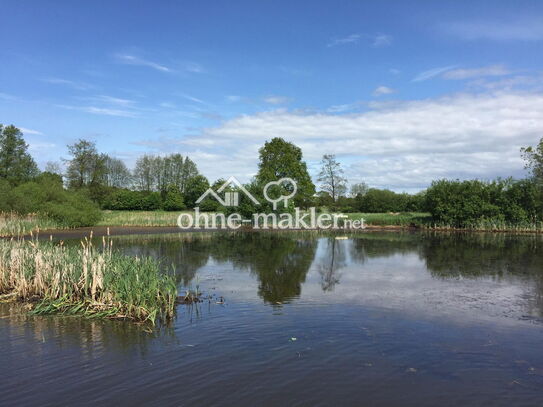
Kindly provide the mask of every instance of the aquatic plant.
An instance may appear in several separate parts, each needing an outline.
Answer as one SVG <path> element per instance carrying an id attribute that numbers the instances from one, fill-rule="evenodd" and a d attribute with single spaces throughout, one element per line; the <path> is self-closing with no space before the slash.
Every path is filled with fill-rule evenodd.
<path id="1" fill-rule="evenodd" d="M 92 317 L 124 318 L 139 321 L 167 320 L 174 316 L 176 296 L 176 287 L 173 276 L 167 272 L 161 271 L 157 262 L 150 258 L 129 257 L 116 253 L 112 250 L 112 241 L 108 238 L 103 239 L 102 246 L 97 248 L 92 244 L 92 236 L 82 241 L 80 247 L 69 247 L 51 242 L 40 242 L 36 240 L 13 240 L 0 241 L 0 294 L 10 294 L 17 299 L 32 304 L 32 312 L 38 314 L 74 314 Z"/>
<path id="2" fill-rule="evenodd" d="M 58 222 L 45 216 L 34 214 L 20 215 L 14 212 L 0 212 L 0 236 L 16 236 L 28 234 L 33 231 L 36 231 L 40 229 L 56 229 L 65 228 Z"/>

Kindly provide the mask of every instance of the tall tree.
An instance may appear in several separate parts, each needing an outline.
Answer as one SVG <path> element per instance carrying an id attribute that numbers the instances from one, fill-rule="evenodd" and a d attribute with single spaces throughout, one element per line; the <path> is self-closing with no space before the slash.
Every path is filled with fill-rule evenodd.
<path id="1" fill-rule="evenodd" d="M 338 197 L 344 195 L 347 190 L 346 180 L 343 176 L 343 170 L 340 165 L 340 163 L 336 161 L 335 155 L 331 154 L 325 154 L 321 162 L 322 166 L 318 181 L 321 182 L 321 186 L 322 190 L 327 191 L 335 202 Z"/>
<path id="2" fill-rule="evenodd" d="M 76 189 L 93 185 L 100 185 L 103 181 L 106 170 L 105 162 L 107 157 L 98 153 L 95 143 L 82 139 L 77 142 L 68 146 L 68 150 L 72 158 L 67 161 L 67 167 L 66 176 L 68 183 L 68 187 Z"/>
<path id="3" fill-rule="evenodd" d="M 123 161 L 119 159 L 110 157 L 106 154 L 104 163 L 105 167 L 105 172 L 104 177 L 106 186 L 121 188 L 126 188 L 130 186 L 132 182 L 132 176 L 129 170 Z"/>
<path id="4" fill-rule="evenodd" d="M 149 192 L 153 190 L 155 183 L 153 172 L 153 167 L 152 163 L 153 157 L 148 155 L 144 155 L 137 159 L 134 171 L 134 176 L 136 185 L 138 189 Z"/>
<path id="5" fill-rule="evenodd" d="M 366 195 L 369 189 L 369 187 L 365 182 L 361 182 L 352 185 L 351 188 L 350 192 L 352 197 L 362 196 Z"/>
<path id="6" fill-rule="evenodd" d="M 297 185 L 297 192 L 294 201 L 295 205 L 303 207 L 309 206 L 315 193 L 315 187 L 307 170 L 307 164 L 301 159 L 303 158 L 301 149 L 292 143 L 288 142 L 281 138 L 273 138 L 270 142 L 266 142 L 264 146 L 259 151 L 260 157 L 259 170 L 256 176 L 256 181 L 260 187 L 271 181 L 276 181 L 282 178 L 289 177 L 296 181 Z"/>
<path id="7" fill-rule="evenodd" d="M 26 181 L 38 175 L 39 171 L 37 166 L 34 160 L 28 152 L 28 147 L 23 138 L 23 134 L 19 129 L 12 125 L 4 126 L 0 124 L 0 178 L 7 180 L 12 184 L 18 184 Z"/>
<path id="8" fill-rule="evenodd" d="M 49 161 L 46 163 L 45 170 L 43 171 L 62 176 L 63 171 L 62 170 L 62 166 L 59 162 L 55 161 Z"/>
<path id="9" fill-rule="evenodd" d="M 539 185 L 543 187 L 543 137 L 539 142 L 539 144 L 534 148 L 530 146 L 525 148 L 521 148 L 521 154 L 525 161 L 525 168 L 530 170 L 531 174 Z"/>

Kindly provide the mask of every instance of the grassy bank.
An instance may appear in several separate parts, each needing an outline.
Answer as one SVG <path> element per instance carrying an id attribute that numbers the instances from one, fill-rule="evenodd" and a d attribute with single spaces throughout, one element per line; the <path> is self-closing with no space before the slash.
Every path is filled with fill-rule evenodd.
<path id="1" fill-rule="evenodd" d="M 113 253 L 110 240 L 104 239 L 102 247 L 98 250 L 86 239 L 79 247 L 67 247 L 49 242 L 8 240 L 0 241 L 0 293 L 4 299 L 10 298 L 32 304 L 32 312 L 39 314 L 66 314 L 93 317 L 125 318 L 137 321 L 149 321 L 154 323 L 158 319 L 166 320 L 173 317 L 176 297 L 176 287 L 173 277 L 160 271 L 157 262 L 150 259 L 124 256 Z"/>

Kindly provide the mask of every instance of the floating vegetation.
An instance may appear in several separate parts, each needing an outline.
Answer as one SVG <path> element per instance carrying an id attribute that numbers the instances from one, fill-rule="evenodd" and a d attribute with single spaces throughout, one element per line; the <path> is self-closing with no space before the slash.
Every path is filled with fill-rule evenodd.
<path id="1" fill-rule="evenodd" d="M 169 320 L 174 316 L 177 290 L 173 275 L 160 270 L 158 262 L 150 258 L 130 257 L 112 252 L 112 239 L 103 238 L 101 247 L 94 247 L 91 236 L 82 241 L 80 247 L 70 247 L 46 241 L 28 240 L 8 240 L 0 241 L 0 293 L 1 297 L 29 303 L 34 314 L 50 314 L 81 315 L 92 318 L 115 318 L 154 323 L 158 320 Z"/>

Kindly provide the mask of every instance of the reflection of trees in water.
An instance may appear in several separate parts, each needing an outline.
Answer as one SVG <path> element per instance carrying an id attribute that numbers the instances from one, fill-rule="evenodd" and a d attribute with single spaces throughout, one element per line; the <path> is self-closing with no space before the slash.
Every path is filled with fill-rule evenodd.
<path id="1" fill-rule="evenodd" d="M 515 275 L 521 277 L 539 277 L 543 272 L 543 242 L 540 236 L 517 236 L 501 234 L 456 234 L 433 234 L 431 238 L 425 239 L 420 249 L 421 257 L 425 260 L 427 268 L 434 276 L 447 278 L 454 277 L 470 277 Z"/>
<path id="2" fill-rule="evenodd" d="M 315 256 L 317 241 L 313 239 L 301 240 L 288 235 L 273 233 L 240 233 L 227 235 L 213 240 L 211 254 L 214 260 L 233 263 L 234 267 L 241 269 L 246 269 L 257 276 L 260 282 L 258 294 L 267 302 L 274 303 L 288 301 L 300 295 L 301 291 L 301 285 L 305 280 L 308 270 Z"/>
<path id="3" fill-rule="evenodd" d="M 128 255 L 144 257 L 147 256 L 158 259 L 163 269 L 170 269 L 174 268 L 176 272 L 176 282 L 188 286 L 195 276 L 196 271 L 205 265 L 209 258 L 209 237 L 196 235 L 178 236 L 132 236 L 115 239 L 113 246 Z"/>
<path id="4" fill-rule="evenodd" d="M 160 259 L 164 266 L 175 265 L 178 274 L 184 285 L 189 285 L 198 269 L 205 265 L 210 258 L 218 262 L 231 262 L 234 267 L 254 273 L 260 281 L 258 294 L 266 301 L 271 303 L 284 302 L 301 295 L 301 287 L 315 255 L 317 243 L 315 239 L 302 240 L 285 234 L 271 233 L 243 233 L 219 233 L 207 234 L 147 236 L 124 238 L 115 241 L 114 246 L 131 255 L 150 256 Z"/>
<path id="5" fill-rule="evenodd" d="M 368 233 L 355 235 L 348 241 L 337 241 L 333 238 L 325 240 L 325 253 L 317 265 L 323 291 L 331 291 L 341 278 L 337 271 L 345 266 L 347 251 L 350 262 L 362 264 L 370 259 L 387 257 L 395 255 L 418 254 L 432 275 L 439 278 L 471 278 L 492 276 L 498 278 L 524 278 L 534 290 L 532 301 L 535 308 L 543 310 L 543 236 L 515 236 L 503 234 L 421 233 Z M 265 301 L 273 303 L 287 301 L 300 295 L 302 285 L 316 253 L 318 235 L 305 235 L 274 233 L 240 233 L 229 233 L 195 234 L 127 237 L 116 239 L 113 245 L 128 254 L 143 256 L 148 255 L 160 259 L 164 267 L 176 266 L 179 281 L 186 285 L 193 279 L 197 270 L 205 265 L 210 257 L 219 262 L 229 262 L 239 269 L 246 269 L 259 278 L 259 294 Z"/>
<path id="6" fill-rule="evenodd" d="M 325 245 L 324 249 L 325 252 L 321 259 L 320 263 L 317 265 L 317 269 L 321 277 L 321 286 L 323 291 L 334 291 L 335 285 L 339 283 L 341 275 L 340 275 L 339 270 L 347 265 L 345 241 L 339 241 L 332 237 L 323 241 Z"/>

